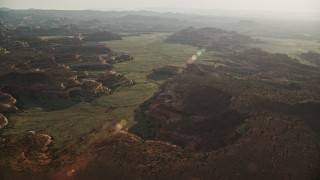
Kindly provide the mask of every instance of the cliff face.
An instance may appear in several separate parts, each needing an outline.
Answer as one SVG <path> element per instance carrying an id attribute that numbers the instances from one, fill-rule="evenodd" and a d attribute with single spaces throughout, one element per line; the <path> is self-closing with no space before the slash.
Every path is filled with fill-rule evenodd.
<path id="1" fill-rule="evenodd" d="M 8 120 L 4 115 L 4 114 L 13 113 L 18 111 L 18 109 L 19 108 L 15 107 L 16 101 L 17 100 L 10 95 L 11 94 L 5 93 L 4 93 L 0 91 L 0 130 L 8 125 Z"/>
<path id="2" fill-rule="evenodd" d="M 9 167 L 16 171 L 43 172 L 48 170 L 48 165 L 51 161 L 49 156 L 47 152 L 48 146 L 52 141 L 50 136 L 43 134 L 38 134 L 34 132 L 30 131 L 30 132 L 14 136 L 8 136 L 0 139 L 0 152 L 1 150 L 0 159 L 0 165 L 3 166 Z"/>
<path id="3" fill-rule="evenodd" d="M 136 119 L 139 123 L 130 130 L 143 138 L 167 141 L 192 151 L 211 151 L 222 147 L 234 142 L 243 135 L 237 132 L 237 128 L 242 125 L 249 115 L 240 113 L 236 110 L 230 108 L 232 94 L 213 87 L 208 85 L 193 84 L 190 90 L 182 90 L 178 88 L 174 81 L 168 81 L 156 96 L 145 103 L 139 108 L 136 115 Z"/>
<path id="4" fill-rule="evenodd" d="M 51 137 L 47 135 L 43 134 L 37 134 L 31 130 L 30 132 L 17 135 L 8 135 L 0 137 L 0 166 L 9 167 L 15 171 L 24 171 L 39 172 L 43 172 L 48 170 L 48 164 L 50 163 L 50 159 L 47 153 L 48 146 L 51 142 Z M 18 109 L 15 105 L 17 101 L 9 93 L 4 93 L 0 91 L 0 129 L 1 129 L 7 126 L 9 122 L 7 118 L 2 114 L 8 114 L 13 113 L 18 111 Z"/>
<path id="5" fill-rule="evenodd" d="M 1 129 L 7 126 L 8 125 L 8 121 L 6 117 L 2 114 L 0 112 L 0 129 Z"/>
<path id="6" fill-rule="evenodd" d="M 132 85 L 134 83 L 119 73 L 111 74 L 108 72 L 115 72 L 113 64 L 125 61 L 130 61 L 134 57 L 121 53 L 115 52 L 101 44 L 92 42 L 88 43 L 85 39 L 72 38 L 66 37 L 41 40 L 39 39 L 30 39 L 23 41 L 27 46 L 17 48 L 17 42 L 21 42 L 18 36 L 8 40 L 5 47 L 11 51 L 4 56 L 5 61 L 3 62 L 5 66 L 0 73 L 0 82 L 2 90 L 10 93 L 20 100 L 20 105 L 27 104 L 29 100 L 35 101 L 39 101 L 39 104 L 49 104 L 45 101 L 57 99 L 71 100 L 75 103 L 82 100 L 89 101 L 109 93 L 116 88 L 122 86 Z M 118 35 L 113 33 L 101 32 L 102 33 L 86 34 L 87 37 L 98 38 L 98 37 L 105 38 L 113 36 L 118 37 Z"/>

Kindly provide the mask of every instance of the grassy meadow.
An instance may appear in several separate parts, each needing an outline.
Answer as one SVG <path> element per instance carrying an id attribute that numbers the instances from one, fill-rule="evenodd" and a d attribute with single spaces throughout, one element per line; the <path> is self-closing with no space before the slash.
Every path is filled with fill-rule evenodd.
<path id="1" fill-rule="evenodd" d="M 8 135 L 30 131 L 34 131 L 50 135 L 53 139 L 53 148 L 60 149 L 76 147 L 76 152 L 80 152 L 82 148 L 86 148 L 91 142 L 104 137 L 113 132 L 115 125 L 124 119 L 127 121 L 127 128 L 134 124 L 133 117 L 133 112 L 136 107 L 154 94 L 162 82 L 158 82 L 145 78 L 154 68 L 166 65 L 175 65 L 180 66 L 186 62 L 197 50 L 197 48 L 188 46 L 173 44 L 168 44 L 163 42 L 166 36 L 165 34 L 148 34 L 146 35 L 125 37 L 123 40 L 115 41 L 101 42 L 115 51 L 124 52 L 135 57 L 134 61 L 120 63 L 115 65 L 117 71 L 124 74 L 129 79 L 135 80 L 136 84 L 131 87 L 123 87 L 118 89 L 110 95 L 106 95 L 91 102 L 82 102 L 65 109 L 52 111 L 47 111 L 39 107 L 34 107 L 26 109 L 22 112 L 9 117 L 12 127 L 3 132 L 3 135 Z"/>

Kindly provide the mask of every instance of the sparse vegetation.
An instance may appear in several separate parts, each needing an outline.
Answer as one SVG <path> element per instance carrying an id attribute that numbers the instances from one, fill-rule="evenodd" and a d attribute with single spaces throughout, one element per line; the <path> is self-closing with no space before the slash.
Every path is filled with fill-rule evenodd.
<path id="1" fill-rule="evenodd" d="M 95 11 L 13 10 L 0 8 L 0 131 L 0 179 L 88 179 L 151 179 L 211 179 L 309 179 L 316 179 L 320 168 L 319 144 L 320 70 L 318 62 L 319 50 L 319 31 L 311 22 L 277 20 L 273 21 L 256 18 L 249 19 L 233 17 L 203 16 L 175 13 L 161 13 L 146 11 Z"/>

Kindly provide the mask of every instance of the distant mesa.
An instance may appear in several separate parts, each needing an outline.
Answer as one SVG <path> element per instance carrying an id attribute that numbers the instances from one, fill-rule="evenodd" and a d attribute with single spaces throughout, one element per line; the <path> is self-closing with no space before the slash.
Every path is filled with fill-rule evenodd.
<path id="1" fill-rule="evenodd" d="M 0 27 L 0 41 L 2 37 L 10 38 L 14 38 L 18 37 L 27 39 L 28 38 L 35 38 L 39 36 L 63 36 L 61 35 L 68 36 L 73 36 L 77 31 L 77 27 L 71 24 L 67 25 L 65 25 L 57 27 L 39 26 L 34 27 L 30 26 L 18 26 L 10 28 L 5 28 L 4 26 Z"/>
<path id="2" fill-rule="evenodd" d="M 300 54 L 300 57 L 316 65 L 320 66 L 320 53 L 312 51 L 308 51 L 310 52 Z"/>
<path id="3" fill-rule="evenodd" d="M 280 81 L 289 83 L 293 83 L 287 88 L 299 89 L 299 85 L 295 82 L 289 82 L 292 81 L 319 81 L 320 72 L 318 67 L 310 66 L 300 63 L 297 58 L 292 58 L 285 54 L 275 53 L 269 53 L 260 49 L 256 48 L 251 48 L 235 52 L 222 54 L 216 54 L 216 58 L 228 60 L 223 62 L 223 65 L 216 67 L 216 70 L 231 74 L 235 74 L 243 76 L 253 76 L 261 80 L 263 79 L 267 81 Z"/>
<path id="4" fill-rule="evenodd" d="M 168 42 L 185 44 L 194 46 L 201 47 L 211 50 L 221 50 L 232 49 L 240 47 L 242 47 L 247 44 L 255 42 L 255 40 L 251 37 L 239 34 L 233 31 L 229 31 L 208 27 L 199 29 L 191 27 L 186 29 L 185 29 L 175 33 L 168 37 L 166 41 Z"/>

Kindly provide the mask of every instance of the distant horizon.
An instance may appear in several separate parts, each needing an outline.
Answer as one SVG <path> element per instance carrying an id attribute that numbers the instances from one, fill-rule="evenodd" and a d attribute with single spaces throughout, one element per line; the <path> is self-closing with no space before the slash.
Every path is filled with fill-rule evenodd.
<path id="1" fill-rule="evenodd" d="M 268 12 L 285 12 L 308 13 L 320 13 L 320 1 L 316 0 L 271 0 L 267 1 L 263 0 L 236 0 L 238 1 L 230 0 L 200 0 L 196 2 L 192 0 L 164 0 L 160 1 L 150 0 L 134 0 L 130 1 L 122 0 L 113 1 L 109 0 L 92 0 L 88 1 L 70 0 L 66 1 L 60 0 L 53 1 L 47 0 L 0 0 L 2 7 L 13 9 L 42 9 L 49 10 L 47 9 L 56 10 L 80 10 L 103 9 L 121 9 L 125 10 L 148 9 L 152 8 L 173 9 L 194 9 L 213 10 L 218 9 L 230 11 L 245 11 Z"/>
<path id="2" fill-rule="evenodd" d="M 122 8 L 98 8 L 76 9 L 66 9 L 46 8 L 16 8 L 1 6 L 0 8 L 4 9 L 19 10 L 53 10 L 60 11 L 58 10 L 65 11 L 80 11 L 84 10 L 99 11 L 147 11 L 175 13 L 189 13 L 191 9 L 192 10 L 197 10 L 197 11 L 201 10 L 206 11 L 211 11 L 238 12 L 242 12 L 263 13 L 268 13 L 272 12 L 277 13 L 301 14 L 320 14 L 320 10 L 319 12 L 315 11 L 310 12 L 302 11 L 289 11 L 269 10 L 261 11 L 261 10 L 241 9 L 231 9 L 215 8 L 209 9 L 211 8 L 193 8 L 173 7 L 169 7 L 171 8 L 165 7 L 152 7 Z M 183 10 L 190 10 L 188 11 L 181 11 Z"/>
<path id="3" fill-rule="evenodd" d="M 260 11 L 254 10 L 224 9 L 220 8 L 212 9 L 188 8 L 176 8 L 172 7 L 168 8 L 164 7 L 160 7 L 138 8 L 101 8 L 79 9 L 54 9 L 50 8 L 46 9 L 34 8 L 28 8 L 22 9 L 16 8 L 0 7 L 0 8 L 4 8 L 12 10 L 38 10 L 61 11 L 88 11 L 111 12 L 131 12 L 129 11 L 135 12 L 144 11 L 158 13 L 175 13 L 187 15 L 213 16 L 232 17 L 239 17 L 252 19 L 254 16 L 254 19 L 259 18 L 265 19 L 280 20 L 288 20 L 292 19 L 306 21 L 320 21 L 320 12 L 296 12 L 288 11 L 290 12 L 278 11 Z"/>

